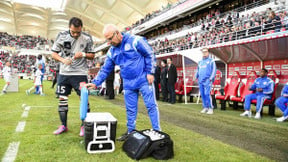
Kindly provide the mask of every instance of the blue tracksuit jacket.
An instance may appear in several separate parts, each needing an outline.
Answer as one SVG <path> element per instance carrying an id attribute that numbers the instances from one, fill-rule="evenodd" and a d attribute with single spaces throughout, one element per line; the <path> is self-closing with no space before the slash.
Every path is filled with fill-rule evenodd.
<path id="1" fill-rule="evenodd" d="M 262 109 L 263 104 L 265 99 L 270 99 L 274 91 L 274 81 L 270 78 L 266 76 L 262 78 L 262 77 L 257 78 L 252 85 L 251 84 L 250 90 L 256 90 L 256 88 L 261 88 L 264 90 L 261 92 L 256 91 L 255 93 L 251 94 L 245 96 L 245 100 L 244 105 L 245 110 L 250 110 L 251 103 L 251 99 L 252 100 L 256 99 L 257 101 L 256 108 L 256 112 L 260 112 Z"/>
<path id="2" fill-rule="evenodd" d="M 203 60 L 199 61 L 196 76 L 197 80 L 198 79 L 200 94 L 202 98 L 202 104 L 203 108 L 213 108 L 213 106 L 210 94 L 211 88 L 215 78 L 216 72 L 216 65 L 214 60 L 208 57 L 209 58 L 204 58 Z"/>
<path id="3" fill-rule="evenodd" d="M 101 85 L 101 84 L 114 69 L 114 65 L 119 65 L 121 74 L 123 80 L 125 104 L 126 104 L 127 122 L 128 132 L 131 132 L 135 127 L 137 114 L 138 104 L 138 97 L 139 91 L 142 93 L 143 99 L 148 110 L 148 112 L 152 125 L 153 129 L 160 130 L 159 119 L 159 114 L 158 107 L 156 101 L 154 92 L 155 92 L 153 85 L 149 85 L 147 79 L 147 74 L 154 74 L 155 69 L 156 65 L 156 59 L 154 53 L 152 49 L 148 44 L 146 40 L 142 37 L 128 34 L 123 34 L 123 38 L 121 43 L 117 46 L 112 46 L 109 50 L 104 64 L 100 71 L 96 77 L 93 82 L 97 86 Z"/>
<path id="4" fill-rule="evenodd" d="M 99 73 L 94 81 L 94 82 L 98 87 L 102 83 L 114 68 L 115 65 L 119 65 L 121 70 L 121 76 L 124 81 L 124 90 L 128 89 L 132 90 L 135 89 L 139 89 L 142 85 L 147 83 L 147 77 L 146 79 L 147 74 L 154 74 L 156 63 L 156 59 L 154 53 L 151 48 L 143 37 L 128 34 L 124 34 L 123 37 L 122 43 L 116 47 L 112 46 L 109 50 L 104 64 Z"/>
<path id="5" fill-rule="evenodd" d="M 276 106 L 280 108 L 279 109 L 283 112 L 283 116 L 286 117 L 288 116 L 288 110 L 287 106 L 288 100 L 288 81 L 283 88 L 281 92 L 281 96 L 278 98 L 277 99 L 275 102 Z"/>
<path id="6" fill-rule="evenodd" d="M 204 83 L 208 81 L 212 81 L 213 84 L 215 78 L 216 72 L 216 66 L 215 61 L 211 58 L 207 57 L 209 58 L 202 59 L 204 60 L 199 61 L 198 66 L 196 77 L 197 78 L 199 83 Z"/>

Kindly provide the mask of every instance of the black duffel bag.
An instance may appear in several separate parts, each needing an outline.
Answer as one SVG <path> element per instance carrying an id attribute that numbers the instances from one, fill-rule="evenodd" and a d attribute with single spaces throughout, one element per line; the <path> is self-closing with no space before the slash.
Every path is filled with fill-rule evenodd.
<path id="1" fill-rule="evenodd" d="M 158 160 L 166 160 L 171 158 L 174 156 L 173 143 L 169 135 L 165 133 L 160 131 L 152 130 L 147 129 L 147 130 L 138 131 L 134 131 L 130 133 L 127 139 L 124 143 L 122 148 L 127 155 L 133 159 L 139 160 L 149 156 L 151 156 Z M 157 134 L 156 136 L 154 135 Z"/>

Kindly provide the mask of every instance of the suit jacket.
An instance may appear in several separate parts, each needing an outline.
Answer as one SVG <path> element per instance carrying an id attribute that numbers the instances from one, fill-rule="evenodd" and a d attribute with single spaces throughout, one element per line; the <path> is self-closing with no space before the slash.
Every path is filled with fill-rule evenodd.
<path id="1" fill-rule="evenodd" d="M 176 65 L 171 64 L 169 68 L 168 66 L 168 84 L 173 85 L 176 83 L 177 79 L 177 70 L 175 66 Z"/>
<path id="2" fill-rule="evenodd" d="M 156 83 L 160 83 L 160 82 L 161 68 L 158 66 L 156 66 L 154 76 L 154 80 Z"/>
<path id="3" fill-rule="evenodd" d="M 162 67 L 161 72 L 160 78 L 161 82 L 161 84 L 166 85 L 167 83 L 167 77 L 168 67 L 166 66 L 164 67 Z"/>

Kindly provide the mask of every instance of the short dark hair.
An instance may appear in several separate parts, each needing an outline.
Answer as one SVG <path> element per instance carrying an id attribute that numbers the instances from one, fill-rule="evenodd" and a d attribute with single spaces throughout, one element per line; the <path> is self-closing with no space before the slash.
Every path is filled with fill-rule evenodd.
<path id="1" fill-rule="evenodd" d="M 165 60 L 160 60 L 165 64 L 167 64 L 167 61 Z"/>
<path id="2" fill-rule="evenodd" d="M 170 57 L 166 58 L 169 59 L 172 61 L 172 58 Z"/>
<path id="3" fill-rule="evenodd" d="M 268 70 L 264 68 L 260 69 L 266 72 L 264 73 L 268 73 Z"/>
<path id="4" fill-rule="evenodd" d="M 72 17 L 69 22 L 69 27 L 71 27 L 71 25 L 75 26 L 76 27 L 80 27 L 81 26 L 82 28 L 83 25 L 82 20 L 76 17 Z"/>
<path id="5" fill-rule="evenodd" d="M 38 57 L 38 60 L 42 60 L 42 55 L 38 55 L 37 59 Z"/>

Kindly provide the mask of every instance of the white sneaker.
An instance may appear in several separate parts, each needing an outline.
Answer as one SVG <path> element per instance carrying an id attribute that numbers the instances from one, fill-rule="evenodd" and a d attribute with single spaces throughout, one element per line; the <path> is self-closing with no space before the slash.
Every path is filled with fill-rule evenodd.
<path id="1" fill-rule="evenodd" d="M 212 115 L 213 113 L 213 109 L 211 108 L 209 108 L 207 113 L 208 115 Z"/>
<path id="2" fill-rule="evenodd" d="M 283 116 L 276 119 L 277 122 L 284 122 L 288 117 L 288 116 L 285 117 Z"/>
<path id="3" fill-rule="evenodd" d="M 260 112 L 257 112 L 254 118 L 257 119 L 261 119 L 261 117 Z"/>
<path id="4" fill-rule="evenodd" d="M 200 112 L 202 113 L 206 113 L 208 110 L 208 108 L 202 108 L 204 109 Z"/>
<path id="5" fill-rule="evenodd" d="M 246 110 L 246 111 L 239 115 L 243 117 L 246 116 L 251 117 L 252 115 L 251 111 Z"/>

